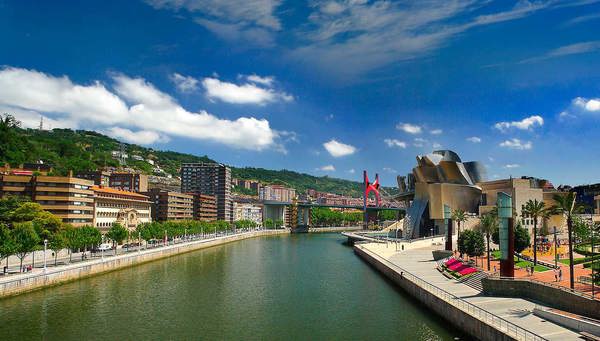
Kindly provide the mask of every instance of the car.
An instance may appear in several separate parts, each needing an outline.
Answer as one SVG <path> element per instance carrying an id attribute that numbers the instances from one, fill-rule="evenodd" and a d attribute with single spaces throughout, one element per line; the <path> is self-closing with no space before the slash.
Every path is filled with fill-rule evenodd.
<path id="1" fill-rule="evenodd" d="M 96 249 L 96 251 L 108 251 L 112 249 L 112 245 L 108 243 L 101 243 Z"/>

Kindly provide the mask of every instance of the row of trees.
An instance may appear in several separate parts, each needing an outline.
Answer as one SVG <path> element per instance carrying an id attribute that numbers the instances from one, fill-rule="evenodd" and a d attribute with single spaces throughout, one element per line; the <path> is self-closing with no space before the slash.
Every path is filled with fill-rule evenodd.
<path id="1" fill-rule="evenodd" d="M 314 207 L 311 211 L 311 221 L 313 225 L 321 226 L 325 225 L 334 226 L 339 226 L 345 223 L 355 223 L 359 222 L 363 220 L 363 212 L 343 212 L 335 210 L 331 210 L 330 208 Z"/>
<path id="2" fill-rule="evenodd" d="M 28 201 L 24 198 L 15 196 L 7 196 L 0 200 L 0 262 L 5 258 L 15 255 L 20 259 L 20 267 L 22 271 L 24 258 L 30 253 L 43 248 L 45 242 L 50 250 L 55 251 L 55 263 L 57 252 L 65 248 L 70 250 L 81 249 L 85 250 L 101 242 L 102 237 L 99 231 L 90 225 L 80 228 L 73 228 L 70 224 L 66 224 L 58 217 L 42 209 L 39 204 Z"/>

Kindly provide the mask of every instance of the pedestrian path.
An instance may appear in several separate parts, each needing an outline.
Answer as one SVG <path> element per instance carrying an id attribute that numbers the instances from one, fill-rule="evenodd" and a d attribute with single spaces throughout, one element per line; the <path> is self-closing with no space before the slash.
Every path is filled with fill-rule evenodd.
<path id="1" fill-rule="evenodd" d="M 480 291 L 457 281 L 446 278 L 436 268 L 436 263 L 432 258 L 432 251 L 440 247 L 427 247 L 400 252 L 396 252 L 392 249 L 380 244 L 364 244 L 362 246 L 384 258 L 406 271 L 458 297 L 514 324 L 549 340 L 581 340 L 579 334 L 561 326 L 545 320 L 532 314 L 535 303 L 521 298 L 512 298 L 483 296 Z"/>

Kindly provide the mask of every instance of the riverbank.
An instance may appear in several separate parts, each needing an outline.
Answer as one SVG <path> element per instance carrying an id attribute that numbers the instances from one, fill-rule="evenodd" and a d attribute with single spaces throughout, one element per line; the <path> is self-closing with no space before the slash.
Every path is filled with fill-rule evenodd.
<path id="1" fill-rule="evenodd" d="M 327 233 L 335 232 L 356 231 L 360 231 L 362 230 L 362 226 L 347 226 L 345 227 L 312 227 L 308 229 L 309 234 L 310 233 Z"/>
<path id="2" fill-rule="evenodd" d="M 0 279 L 0 298 L 13 296 L 47 287 L 65 283 L 96 275 L 161 259 L 214 246 L 226 244 L 236 241 L 255 237 L 282 234 L 289 234 L 289 229 L 269 230 L 254 231 L 193 241 L 151 249 L 109 257 L 91 260 L 79 263 L 60 266 L 53 268 L 48 268 L 46 272 L 41 271 L 10 276 Z"/>
<path id="3" fill-rule="evenodd" d="M 533 315 L 535 303 L 519 298 L 485 296 L 480 292 L 464 284 L 444 277 L 436 268 L 436 264 L 432 259 L 432 251 L 441 247 L 430 243 L 423 246 L 398 252 L 395 248 L 382 244 L 357 244 L 354 249 L 355 253 L 432 311 L 445 319 L 453 326 L 460 329 L 478 339 L 508 340 L 512 339 L 543 340 L 579 340 L 579 334 Z"/>

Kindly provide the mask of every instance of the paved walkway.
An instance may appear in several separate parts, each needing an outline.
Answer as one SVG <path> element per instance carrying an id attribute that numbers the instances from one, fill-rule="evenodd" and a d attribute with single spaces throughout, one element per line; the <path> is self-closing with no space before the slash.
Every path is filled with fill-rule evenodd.
<path id="1" fill-rule="evenodd" d="M 414 249 L 402 252 L 395 252 L 394 248 L 379 244 L 365 244 L 364 247 L 387 259 L 404 270 L 426 281 L 491 313 L 501 317 L 517 325 L 549 340 L 580 340 L 579 334 L 536 316 L 531 313 L 535 305 L 533 302 L 518 298 L 508 298 L 484 296 L 476 290 L 466 285 L 447 278 L 436 269 L 437 264 L 433 261 L 431 251 L 439 248 L 439 246 Z"/>

